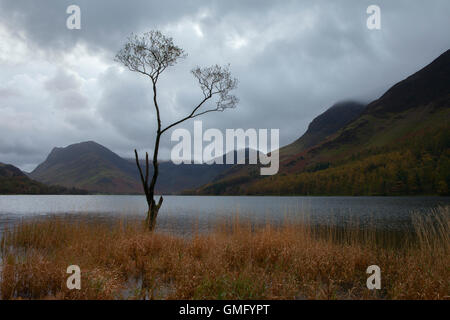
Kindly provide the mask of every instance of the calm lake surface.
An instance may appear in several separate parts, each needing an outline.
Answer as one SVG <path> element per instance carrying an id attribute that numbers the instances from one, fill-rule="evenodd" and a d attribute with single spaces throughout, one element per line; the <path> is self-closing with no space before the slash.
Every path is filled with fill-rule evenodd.
<path id="1" fill-rule="evenodd" d="M 165 231 L 176 232 L 194 228 L 199 231 L 207 230 L 218 222 L 237 217 L 241 220 L 250 220 L 255 223 L 281 223 L 289 221 L 307 221 L 316 225 L 329 224 L 341 225 L 355 223 L 361 227 L 370 226 L 383 229 L 394 230 L 404 230 L 411 227 L 411 219 L 414 214 L 430 214 L 431 210 L 441 206 L 450 205 L 450 197 L 280 197 L 184 196 L 165 196 L 163 205 L 158 217 L 158 228 Z M 53 196 L 39 195 L 14 195 L 12 196 L 0 196 L 0 231 L 24 219 L 57 215 L 68 215 L 75 219 L 79 217 L 103 220 L 111 220 L 119 218 L 144 218 L 146 213 L 146 202 L 144 196 L 112 196 L 94 195 L 82 196 L 60 195 Z"/>

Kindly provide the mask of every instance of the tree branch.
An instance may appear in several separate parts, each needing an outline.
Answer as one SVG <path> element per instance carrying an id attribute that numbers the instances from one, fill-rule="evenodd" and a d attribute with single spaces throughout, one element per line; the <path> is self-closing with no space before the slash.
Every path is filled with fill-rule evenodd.
<path id="1" fill-rule="evenodd" d="M 145 185 L 148 186 L 149 169 L 149 161 L 148 152 L 146 152 L 146 172 L 145 181 Z"/>
<path id="2" fill-rule="evenodd" d="M 144 178 L 141 167 L 139 161 L 139 159 L 138 154 L 136 149 L 133 151 L 135 152 L 135 156 L 136 162 L 139 172 L 141 180 L 146 196 L 148 195 L 148 189 L 146 181 Z"/>
<path id="3" fill-rule="evenodd" d="M 189 115 L 173 123 L 162 130 L 161 129 L 161 134 L 173 127 L 189 119 L 196 117 L 195 112 L 207 101 L 212 97 L 212 95 L 208 95 L 210 96 L 205 97 L 194 109 Z"/>

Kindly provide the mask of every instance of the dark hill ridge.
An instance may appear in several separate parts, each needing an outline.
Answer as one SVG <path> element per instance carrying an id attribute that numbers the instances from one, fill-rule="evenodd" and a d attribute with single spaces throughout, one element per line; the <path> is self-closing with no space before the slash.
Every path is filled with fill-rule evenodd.
<path id="1" fill-rule="evenodd" d="M 289 146 L 280 149 L 280 170 L 278 175 L 270 177 L 251 177 L 248 171 L 230 172 L 236 179 L 223 179 L 207 185 L 197 191 L 201 194 L 289 194 L 302 195 L 306 194 L 321 195 L 396 195 L 419 194 L 448 194 L 450 184 L 450 51 L 448 50 L 427 66 L 389 89 L 383 96 L 369 104 L 357 117 L 340 128 L 336 127 L 324 131 L 319 142 L 313 141 L 311 131 L 321 132 L 320 127 L 324 124 L 319 117 L 312 123 L 304 136 Z M 333 129 L 338 129 L 333 133 L 328 134 Z"/>
<path id="2" fill-rule="evenodd" d="M 48 186 L 38 182 L 31 179 L 15 166 L 6 164 L 0 163 L 0 194 L 87 194 L 87 191 L 72 188 L 70 189 L 58 186 Z"/>
<path id="3" fill-rule="evenodd" d="M 64 148 L 54 148 L 49 155 L 46 160 L 29 174 L 32 178 L 44 183 L 56 184 L 68 187 L 75 187 L 85 189 L 93 192 L 110 193 L 117 193 L 132 194 L 141 192 L 141 187 L 137 179 L 137 171 L 136 166 L 124 159 L 98 143 L 91 141 L 70 145 Z"/>
<path id="4" fill-rule="evenodd" d="M 317 117 L 310 123 L 306 132 L 297 140 L 293 143 L 280 149 L 280 155 L 282 159 L 293 154 L 299 153 L 312 147 L 325 140 L 329 136 L 335 133 L 349 123 L 357 118 L 363 112 L 366 105 L 355 101 L 344 101 L 335 104 L 323 113 Z"/>
<path id="5" fill-rule="evenodd" d="M 445 126 L 449 121 L 450 93 L 450 50 L 448 50 L 430 64 L 406 79 L 396 84 L 378 99 L 369 104 L 360 117 L 348 125 L 332 140 L 325 143 L 313 153 L 317 156 L 321 156 L 329 150 L 336 150 L 339 157 L 339 149 L 352 148 L 356 153 L 367 147 L 379 147 L 401 143 L 424 130 Z"/>
<path id="6" fill-rule="evenodd" d="M 332 162 L 338 160 L 343 160 L 351 154 L 356 154 L 365 150 L 384 147 L 393 148 L 413 137 L 424 135 L 424 131 L 431 130 L 442 130 L 448 123 L 450 100 L 450 49 L 430 64 L 406 79 L 396 84 L 378 99 L 369 104 L 358 117 L 345 126 L 329 139 L 325 139 L 306 152 L 299 153 L 290 158 L 290 163 L 296 162 L 295 170 L 300 171 L 316 163 Z"/>
<path id="7" fill-rule="evenodd" d="M 79 143 L 70 145 L 65 148 L 54 148 L 48 156 L 45 162 L 38 166 L 32 173 L 34 175 L 38 175 L 41 170 L 45 170 L 55 165 L 63 163 L 68 163 L 82 161 L 88 157 L 92 157 L 100 159 L 111 166 L 132 175 L 135 173 L 135 167 L 127 161 L 120 157 L 116 154 L 105 147 L 93 141 Z"/>
<path id="8" fill-rule="evenodd" d="M 419 71 L 393 86 L 381 97 L 368 105 L 365 113 L 379 116 L 383 116 L 384 113 L 402 112 L 406 110 L 420 106 L 425 106 L 430 103 L 433 102 L 436 107 L 441 108 L 448 107 L 448 97 L 450 93 L 450 50 L 448 50 L 431 63 Z"/>
<path id="9" fill-rule="evenodd" d="M 27 176 L 21 171 L 21 170 L 16 167 L 15 166 L 6 164 L 0 163 L 0 177 L 3 178 L 4 178 L 25 177 Z"/>
<path id="10" fill-rule="evenodd" d="M 361 114 L 365 107 L 365 105 L 357 102 L 349 101 L 344 101 L 346 102 L 341 102 L 334 105 L 325 112 L 314 119 L 308 127 L 307 134 L 316 135 L 322 134 L 322 137 L 325 137 L 335 132 L 356 118 Z M 321 139 L 319 140 L 312 141 L 306 146 L 308 147 L 312 146 L 318 143 Z"/>

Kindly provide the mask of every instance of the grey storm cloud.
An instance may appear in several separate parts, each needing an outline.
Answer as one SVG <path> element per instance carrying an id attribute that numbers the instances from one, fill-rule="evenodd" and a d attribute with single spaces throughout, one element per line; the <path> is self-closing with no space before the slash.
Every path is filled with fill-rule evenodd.
<path id="1" fill-rule="evenodd" d="M 280 145 L 292 142 L 304 132 L 312 119 L 337 101 L 352 99 L 368 102 L 376 98 L 392 85 L 424 66 L 450 47 L 449 28 L 450 1 L 444 0 L 428 2 L 418 0 L 378 1 L 355 0 L 342 2 L 321 0 L 293 1 L 251 0 L 229 1 L 171 0 L 167 1 L 57 0 L 36 1 L 24 0 L 0 0 L 0 162 L 8 162 L 30 171 L 55 147 L 88 140 L 95 140 L 123 156 L 130 157 L 134 148 L 151 151 L 155 128 L 151 87 L 148 79 L 127 70 L 114 61 L 114 56 L 130 34 L 160 29 L 188 52 L 188 57 L 163 75 L 159 91 L 163 122 L 167 124 L 186 115 L 201 97 L 201 92 L 189 71 L 197 65 L 230 64 L 233 75 L 239 79 L 239 86 L 235 93 L 241 99 L 237 108 L 223 113 L 211 113 L 202 118 L 204 128 L 280 128 Z M 81 30 L 66 29 L 66 8 L 73 3 L 81 7 Z M 375 3 L 381 7 L 381 30 L 367 30 L 367 7 Z M 162 142 L 162 157 L 168 158 L 171 144 L 169 132 Z M 191 130 L 194 123 L 188 122 L 181 126 Z"/>
<path id="2" fill-rule="evenodd" d="M 73 89 L 74 90 L 79 89 L 81 85 L 80 80 L 73 74 L 68 73 L 67 70 L 61 69 L 60 69 L 55 75 L 54 77 L 50 79 L 45 82 L 45 88 L 49 90 L 50 91 L 64 91 Z"/>

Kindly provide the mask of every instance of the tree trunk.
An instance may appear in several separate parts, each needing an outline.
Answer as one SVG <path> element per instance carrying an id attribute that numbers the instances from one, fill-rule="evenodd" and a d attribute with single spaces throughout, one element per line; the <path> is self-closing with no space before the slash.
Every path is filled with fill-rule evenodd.
<path id="1" fill-rule="evenodd" d="M 153 158 L 153 167 L 154 169 L 152 179 L 149 186 L 148 180 L 149 176 L 149 164 L 148 153 L 146 153 L 146 163 L 145 178 L 139 162 L 139 158 L 136 149 L 135 152 L 136 162 L 139 172 L 144 191 L 148 205 L 147 218 L 146 216 L 145 224 L 149 231 L 153 231 L 156 226 L 156 221 L 158 214 L 160 208 L 163 202 L 163 197 L 161 196 L 157 204 L 155 200 L 154 195 L 155 187 L 159 172 L 158 163 L 157 159 L 161 134 L 160 130 L 158 130 L 155 144 L 155 148 Z"/>
<path id="2" fill-rule="evenodd" d="M 149 208 L 147 214 L 146 222 L 146 226 L 149 230 L 150 231 L 154 231 L 154 230 L 156 226 L 156 221 L 160 207 L 161 207 L 163 201 L 163 197 L 160 197 L 158 204 L 157 205 L 153 198 L 149 204 Z"/>
<path id="3" fill-rule="evenodd" d="M 152 78 L 153 90 L 153 99 L 156 112 L 157 116 L 157 131 L 154 149 L 153 160 L 153 175 L 150 184 L 148 183 L 149 173 L 149 162 L 148 153 L 146 153 L 146 166 L 145 179 L 142 170 L 140 166 L 137 152 L 135 149 L 136 162 L 140 175 L 143 186 L 144 191 L 148 205 L 148 209 L 146 221 L 146 227 L 151 231 L 155 230 L 156 225 L 156 221 L 158 213 L 163 201 L 163 197 L 161 196 L 157 204 L 156 203 L 154 197 L 155 187 L 159 172 L 158 160 L 158 156 L 160 140 L 161 136 L 163 132 L 161 129 L 161 121 L 158 103 L 157 100 L 157 90 L 156 86 L 157 76 L 156 79 Z"/>

